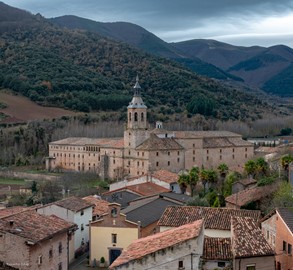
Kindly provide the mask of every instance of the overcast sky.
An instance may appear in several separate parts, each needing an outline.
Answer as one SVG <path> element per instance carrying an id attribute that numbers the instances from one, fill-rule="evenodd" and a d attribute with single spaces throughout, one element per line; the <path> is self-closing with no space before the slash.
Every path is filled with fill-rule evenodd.
<path id="1" fill-rule="evenodd" d="M 65 15 L 75 15 L 101 22 L 108 22 L 123 21 L 138 24 L 167 42 L 173 42 L 200 38 L 207 39 L 213 39 L 236 45 L 251 46 L 253 45 L 270 46 L 278 44 L 284 44 L 293 48 L 293 0 L 1 0 L 9 5 L 27 10 L 34 14 L 40 13 L 47 18 L 55 17 Z"/>

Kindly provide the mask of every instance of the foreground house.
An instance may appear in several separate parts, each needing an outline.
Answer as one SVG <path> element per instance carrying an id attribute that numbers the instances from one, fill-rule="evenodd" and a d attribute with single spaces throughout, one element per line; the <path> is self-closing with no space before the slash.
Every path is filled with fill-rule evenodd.
<path id="1" fill-rule="evenodd" d="M 74 235 L 73 243 L 71 240 L 70 247 L 70 261 L 74 260 L 74 252 L 78 251 L 83 248 L 88 243 L 89 239 L 89 229 L 88 225 L 90 220 L 92 220 L 92 210 L 93 204 L 89 203 L 81 198 L 75 197 L 70 197 L 65 199 L 39 207 L 37 210 L 38 213 L 46 215 L 54 215 L 65 220 L 69 222 L 75 223 L 78 227 Z"/>
<path id="2" fill-rule="evenodd" d="M 27 210 L 22 212 L 7 216 L 0 219 L 0 261 L 3 265 L 7 265 L 17 269 L 29 270 L 68 269 L 68 244 L 70 239 L 76 228 L 75 224 L 67 222 L 62 219 L 55 216 L 45 216 L 37 213 L 33 210 Z"/>
<path id="3" fill-rule="evenodd" d="M 90 261 L 93 266 L 98 264 L 101 260 L 102 256 L 105 260 L 107 265 L 111 264 L 121 253 L 125 248 L 135 240 L 139 238 L 140 227 L 138 223 L 132 222 L 126 219 L 126 216 L 120 212 L 121 208 L 120 204 L 114 203 L 110 203 L 108 207 L 108 212 L 100 217 L 101 218 L 90 223 Z"/>
<path id="4" fill-rule="evenodd" d="M 202 255 L 204 236 L 204 225 L 202 220 L 198 220 L 198 221 L 173 229 L 150 236 L 136 240 L 125 250 L 123 250 L 122 254 L 110 265 L 110 269 L 115 270 L 134 270 L 157 269 L 199 269 L 201 262 L 200 258 Z"/>
<path id="5" fill-rule="evenodd" d="M 293 245 L 293 208 L 277 208 L 263 218 L 261 223 L 262 231 L 267 240 L 270 244 L 274 250 L 276 254 L 275 260 L 276 260 L 276 270 L 289 269 L 293 269 L 292 247 Z"/>
<path id="6" fill-rule="evenodd" d="M 137 78 L 134 88 L 134 94 L 132 99 L 127 108 L 127 125 L 123 138 L 68 138 L 49 143 L 49 155 L 46 160 L 46 168 L 49 170 L 59 169 L 79 171 L 92 171 L 97 173 L 103 178 L 121 179 L 139 176 L 159 170 L 167 170 L 176 173 L 183 170 L 190 169 L 195 166 L 208 168 L 215 167 L 221 163 L 225 163 L 231 168 L 238 168 L 242 167 L 244 163 L 254 155 L 254 145 L 242 139 L 241 135 L 235 133 L 223 131 L 169 131 L 162 129 L 162 122 L 157 122 L 155 129 L 149 131 L 147 120 L 147 107 L 144 103 L 140 93 L 141 89 Z"/>
<path id="7" fill-rule="evenodd" d="M 232 235 L 232 242 L 233 264 L 233 270 L 256 270 L 258 269 L 275 270 L 275 255 L 274 251 L 262 234 L 261 229 L 257 225 L 253 219 L 248 217 L 231 217 Z"/>

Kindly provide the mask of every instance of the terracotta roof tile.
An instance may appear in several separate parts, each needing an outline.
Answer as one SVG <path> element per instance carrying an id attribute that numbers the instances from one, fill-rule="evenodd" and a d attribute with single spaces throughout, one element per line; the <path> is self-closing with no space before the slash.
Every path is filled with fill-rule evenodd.
<path id="1" fill-rule="evenodd" d="M 170 190 L 158 185 L 151 182 L 148 182 L 144 183 L 123 187 L 119 189 L 114 190 L 103 193 L 103 196 L 107 196 L 114 193 L 121 191 L 129 191 L 133 193 L 137 194 L 141 196 L 145 196 L 156 195 L 160 193 L 169 192 L 170 192 Z"/>
<path id="2" fill-rule="evenodd" d="M 237 193 L 231 195 L 225 198 L 225 201 L 231 204 L 239 206 L 243 206 L 253 201 L 257 201 L 267 196 L 268 196 L 277 190 L 278 186 L 277 184 L 272 184 L 274 185 L 270 185 L 246 189 Z"/>
<path id="3" fill-rule="evenodd" d="M 116 267 L 127 263 L 131 261 L 139 259 L 147 255 L 155 252 L 175 245 L 194 238 L 198 237 L 203 227 L 203 223 L 202 219 L 197 221 L 171 230 L 169 230 L 159 233 L 143 238 L 136 240 L 131 244 L 129 245 L 127 249 L 123 250 L 120 256 L 114 261 L 110 267 L 110 269 L 114 269 Z"/>
<path id="4" fill-rule="evenodd" d="M 201 138 L 208 137 L 212 138 L 221 137 L 236 137 L 241 138 L 241 135 L 227 131 L 174 131 L 176 139 L 177 138 Z"/>
<path id="5" fill-rule="evenodd" d="M 176 227 L 201 219 L 205 219 L 205 228 L 207 229 L 230 230 L 231 226 L 231 216 L 247 216 L 252 218 L 256 221 L 258 221 L 260 217 L 260 211 L 250 210 L 235 209 L 223 208 L 199 207 L 200 206 L 170 206 L 166 208 L 166 209 L 158 223 L 159 226 Z"/>
<path id="6" fill-rule="evenodd" d="M 254 257 L 263 256 L 274 255 L 274 252 L 271 247 L 267 242 L 262 233 L 261 229 L 258 227 L 256 221 L 248 217 L 232 217 L 231 221 L 232 225 L 232 235 L 233 239 L 232 248 L 233 253 L 236 258 L 247 257 Z"/>
<path id="7" fill-rule="evenodd" d="M 226 137 L 212 138 L 206 137 L 208 138 L 203 138 L 203 148 L 211 148 L 226 147 L 249 146 L 253 146 L 253 144 L 244 140 L 241 138 L 232 138 Z"/>
<path id="8" fill-rule="evenodd" d="M 203 258 L 207 260 L 231 260 L 233 257 L 231 243 L 231 239 L 229 238 L 223 238 L 205 237 L 204 241 L 204 245 Z"/>
<path id="9" fill-rule="evenodd" d="M 0 231 L 2 231 L 23 237 L 34 244 L 45 239 L 47 239 L 58 233 L 67 231 L 67 230 L 76 228 L 76 224 L 68 222 L 56 216 L 47 216 L 39 214 L 33 210 L 30 210 L 11 215 L 0 219 Z"/>
<path id="10" fill-rule="evenodd" d="M 178 174 L 170 172 L 171 171 L 164 170 L 160 170 L 152 173 L 152 177 L 160 180 L 167 183 L 175 183 L 177 182 L 179 177 Z"/>
<path id="11" fill-rule="evenodd" d="M 156 184 L 148 182 L 146 183 L 138 184 L 136 185 L 128 186 L 127 189 L 136 193 L 140 195 L 145 196 L 153 195 L 165 192 L 170 192 L 170 190 Z"/>
<path id="12" fill-rule="evenodd" d="M 25 211 L 29 209 L 30 209 L 30 208 L 23 206 L 13 206 L 15 207 L 11 207 L 3 209 L 0 210 L 0 218 L 11 215 Z"/>
<path id="13" fill-rule="evenodd" d="M 154 150 L 152 151 L 159 150 L 180 150 L 184 148 L 179 144 L 179 143 L 174 140 L 174 138 L 160 138 L 156 135 L 151 133 L 149 138 L 136 148 L 138 150 L 150 150 L 148 151 Z"/>
<path id="14" fill-rule="evenodd" d="M 94 206 L 94 204 L 88 202 L 80 198 L 76 197 L 71 197 L 58 201 L 54 202 L 53 204 L 57 205 L 66 209 L 76 212 L 83 210 L 90 207 Z"/>
<path id="15" fill-rule="evenodd" d="M 100 216 L 106 213 L 108 213 L 109 207 L 109 202 L 106 201 L 101 199 L 99 196 L 91 195 L 83 198 L 81 198 L 90 204 L 94 205 L 93 210 L 93 216 L 97 216 L 98 215 Z"/>
<path id="16" fill-rule="evenodd" d="M 115 147 L 120 148 L 124 146 L 124 142 L 122 145 L 123 139 L 124 138 L 101 138 L 99 139 L 95 138 L 75 137 L 71 137 L 69 138 L 68 138 L 56 141 L 50 143 L 50 145 L 68 145 L 68 144 L 72 145 L 81 146 L 90 145 L 94 145 L 106 147 Z"/>

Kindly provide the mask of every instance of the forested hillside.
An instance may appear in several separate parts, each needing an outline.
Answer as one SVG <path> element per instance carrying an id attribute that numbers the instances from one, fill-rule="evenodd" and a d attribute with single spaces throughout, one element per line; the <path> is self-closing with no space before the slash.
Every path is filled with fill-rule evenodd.
<path id="1" fill-rule="evenodd" d="M 53 25 L 39 15 L 28 17 L 26 12 L 25 23 L 20 19 L 13 22 L 13 16 L 0 24 L 0 85 L 18 92 L 41 104 L 59 106 L 82 111 L 117 110 L 128 104 L 132 94 L 132 87 L 137 73 L 141 79 L 140 83 L 143 88 L 143 97 L 149 107 L 165 114 L 179 113 L 187 109 L 190 114 L 198 113 L 222 119 L 255 119 L 261 117 L 262 113 L 272 112 L 272 108 L 264 102 L 252 95 L 241 92 L 234 88 L 224 86 L 213 80 L 201 77 L 177 63 L 166 59 L 154 57 L 132 47 L 103 37 L 97 34 L 84 31 L 65 30 Z M 9 14 L 13 14 L 13 8 L 7 6 L 2 3 L 0 7 L 1 12 L 6 9 Z"/>

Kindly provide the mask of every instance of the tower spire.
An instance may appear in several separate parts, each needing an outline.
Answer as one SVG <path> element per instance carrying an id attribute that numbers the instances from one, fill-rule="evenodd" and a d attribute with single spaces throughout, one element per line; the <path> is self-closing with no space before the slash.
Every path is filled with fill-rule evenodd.
<path id="1" fill-rule="evenodd" d="M 139 97 L 140 95 L 140 90 L 141 88 L 139 84 L 139 80 L 138 73 L 136 77 L 136 82 L 134 86 L 134 96 L 135 96 Z"/>

